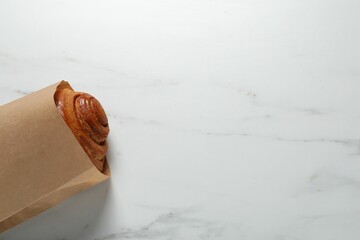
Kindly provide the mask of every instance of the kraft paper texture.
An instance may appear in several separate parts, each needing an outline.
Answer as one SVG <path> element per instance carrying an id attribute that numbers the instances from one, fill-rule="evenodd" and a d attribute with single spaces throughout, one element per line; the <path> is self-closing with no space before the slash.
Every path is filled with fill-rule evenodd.
<path id="1" fill-rule="evenodd" d="M 60 82 L 2 106 L 0 106 L 0 233 L 5 231 L 57 204 L 80 191 L 84 190 L 109 178 L 111 172 L 106 161 L 104 171 L 100 172 L 93 164 L 57 110 L 54 101 L 54 94 L 57 88 L 68 86 L 66 82 Z"/>

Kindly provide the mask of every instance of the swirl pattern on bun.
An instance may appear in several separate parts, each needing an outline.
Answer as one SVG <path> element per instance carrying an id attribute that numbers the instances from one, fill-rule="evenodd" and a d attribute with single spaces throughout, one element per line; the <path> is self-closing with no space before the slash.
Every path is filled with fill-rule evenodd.
<path id="1" fill-rule="evenodd" d="M 109 126 L 107 117 L 105 112 L 98 100 L 89 94 L 81 92 L 76 92 L 70 87 L 65 87 L 57 90 L 54 96 L 55 103 L 58 110 L 69 127 L 93 163 L 99 171 L 103 171 L 104 163 L 106 158 L 106 154 L 108 150 L 108 144 L 106 140 L 109 133 Z"/>

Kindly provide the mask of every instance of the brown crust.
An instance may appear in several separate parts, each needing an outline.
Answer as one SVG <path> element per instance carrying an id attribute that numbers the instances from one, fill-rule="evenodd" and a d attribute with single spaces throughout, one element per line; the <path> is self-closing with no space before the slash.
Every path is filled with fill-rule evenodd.
<path id="1" fill-rule="evenodd" d="M 108 120 L 104 110 L 99 102 L 92 96 L 86 93 L 78 92 L 73 91 L 71 88 L 63 88 L 57 90 L 54 96 L 55 102 L 58 110 L 73 133 L 85 151 L 99 171 L 103 171 L 103 167 L 108 147 L 106 139 L 109 133 L 109 129 Z"/>

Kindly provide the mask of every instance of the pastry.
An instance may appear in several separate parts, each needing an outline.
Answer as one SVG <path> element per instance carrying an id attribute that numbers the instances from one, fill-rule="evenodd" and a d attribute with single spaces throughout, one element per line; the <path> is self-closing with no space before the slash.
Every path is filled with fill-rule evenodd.
<path id="1" fill-rule="evenodd" d="M 99 171 L 103 171 L 103 167 L 106 157 L 108 146 L 106 139 L 109 133 L 109 126 L 107 117 L 105 112 L 98 100 L 89 94 L 81 92 L 76 92 L 70 87 L 64 87 L 66 88 L 57 89 L 54 96 L 55 103 L 59 112 L 91 160 Z"/>

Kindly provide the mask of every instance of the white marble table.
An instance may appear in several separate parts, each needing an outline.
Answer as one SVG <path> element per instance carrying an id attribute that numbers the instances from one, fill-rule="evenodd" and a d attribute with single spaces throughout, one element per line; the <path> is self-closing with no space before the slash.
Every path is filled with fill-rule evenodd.
<path id="1" fill-rule="evenodd" d="M 1 235 L 0 240 L 40 240 L 195 239 L 302 240 L 360 240 L 360 21 L 358 1 L 269 1 L 265 0 L 247 1 L 187 1 L 134 0 L 120 1 L 15 1 L 0 2 L 0 105 L 63 79 L 69 80 L 75 89 L 89 92 L 99 99 L 108 113 L 111 128 L 109 160 L 113 175 L 111 180 L 79 194 L 44 213 Z"/>

